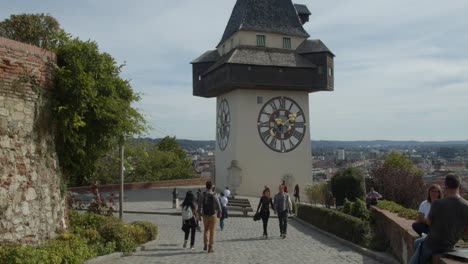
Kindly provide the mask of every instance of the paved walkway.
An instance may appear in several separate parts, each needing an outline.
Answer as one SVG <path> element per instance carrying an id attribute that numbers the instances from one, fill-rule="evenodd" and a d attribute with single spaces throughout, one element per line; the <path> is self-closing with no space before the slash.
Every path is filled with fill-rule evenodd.
<path id="1" fill-rule="evenodd" d="M 140 220 L 150 221 L 158 225 L 159 232 L 157 240 L 149 243 L 144 251 L 137 252 L 129 256 L 103 263 L 115 264 L 126 263 L 130 264 L 169 263 L 173 264 L 182 263 L 237 263 L 241 264 L 248 263 L 282 263 L 379 263 L 373 259 L 356 252 L 337 241 L 321 234 L 294 220 L 289 221 L 288 236 L 285 240 L 280 238 L 277 218 L 270 219 L 269 226 L 270 239 L 261 239 L 262 229 L 261 221 L 254 222 L 251 218 L 231 217 L 226 220 L 225 230 L 221 231 L 217 228 L 214 248 L 216 252 L 208 254 L 203 251 L 203 238 L 200 232 L 196 232 L 196 241 L 194 250 L 182 248 L 183 236 L 181 229 L 181 216 L 158 214 L 140 214 L 130 213 L 124 215 L 124 221 L 129 222 Z M 170 212 L 172 203 L 166 197 L 173 189 L 159 189 L 128 192 L 124 210 L 136 211 L 151 210 L 155 212 Z"/>

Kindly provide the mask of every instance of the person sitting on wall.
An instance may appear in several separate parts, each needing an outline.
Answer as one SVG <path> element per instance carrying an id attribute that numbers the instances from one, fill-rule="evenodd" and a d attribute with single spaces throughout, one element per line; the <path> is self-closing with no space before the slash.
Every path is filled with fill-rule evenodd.
<path id="1" fill-rule="evenodd" d="M 382 198 L 382 195 L 376 191 L 375 191 L 373 187 L 371 187 L 369 192 L 367 193 L 366 204 L 368 209 L 369 209 L 371 205 L 375 205 L 377 204 L 377 200 Z"/>
<path id="2" fill-rule="evenodd" d="M 410 260 L 410 264 L 423 263 L 430 263 L 432 255 L 444 253 L 454 250 L 455 245 L 467 230 L 468 226 L 468 202 L 460 196 L 460 186 L 461 180 L 459 176 L 452 173 L 446 176 L 445 181 L 445 198 L 436 200 L 431 203 L 431 208 L 428 217 L 428 223 L 430 227 L 430 231 L 428 235 L 415 240 L 414 245 L 414 254 Z"/>
<path id="3" fill-rule="evenodd" d="M 421 237 L 424 232 L 424 234 L 428 234 L 429 232 L 428 217 L 432 202 L 438 199 L 441 199 L 442 193 L 441 187 L 437 184 L 432 184 L 429 188 L 427 194 L 427 199 L 420 204 L 418 211 L 418 218 L 412 225 L 413 230 Z"/>

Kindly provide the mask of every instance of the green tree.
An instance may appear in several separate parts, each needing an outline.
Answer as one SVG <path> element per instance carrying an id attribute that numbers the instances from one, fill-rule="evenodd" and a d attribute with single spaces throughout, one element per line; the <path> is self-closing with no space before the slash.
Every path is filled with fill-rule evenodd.
<path id="1" fill-rule="evenodd" d="M 53 106 L 57 123 L 57 149 L 60 161 L 65 174 L 72 185 L 90 184 L 89 178 L 95 173 L 97 160 L 109 152 L 115 145 L 126 137 L 144 130 L 144 120 L 137 110 L 131 107 L 131 103 L 139 100 L 139 96 L 133 91 L 128 81 L 119 77 L 122 66 L 117 65 L 115 61 L 109 54 L 100 52 L 96 43 L 91 41 L 82 41 L 76 38 L 59 45 L 57 52 L 57 62 L 58 66 L 56 72 Z"/>
<path id="2" fill-rule="evenodd" d="M 306 195 L 311 203 L 317 204 L 324 204 L 326 203 L 327 195 L 329 191 L 329 187 L 327 182 L 320 182 L 322 183 L 317 183 L 312 185 L 306 186 L 305 193 L 306 191 Z"/>
<path id="3" fill-rule="evenodd" d="M 423 171 L 416 167 L 414 165 L 407 157 L 402 154 L 395 152 L 393 152 L 387 156 L 383 164 L 375 168 L 371 172 L 371 176 L 373 177 L 376 190 L 382 195 L 384 199 L 393 201 L 408 208 L 416 208 L 423 198 L 426 190 L 422 177 Z"/>
<path id="4" fill-rule="evenodd" d="M 11 15 L 10 18 L 0 22 L 0 36 L 40 47 L 46 49 L 54 49 L 59 43 L 68 40 L 68 35 L 60 27 L 60 25 L 57 20 L 48 14 L 42 14 L 25 14 Z"/>
<path id="5" fill-rule="evenodd" d="M 184 152 L 175 141 L 175 138 L 168 137 L 156 144 L 149 141 L 144 141 L 128 140 L 125 146 L 125 182 L 141 182 L 176 179 L 191 178 L 196 176 L 191 160 L 187 158 Z M 108 183 L 118 183 L 118 167 L 119 161 L 117 148 L 115 148 L 100 159 L 97 165 L 97 171 L 92 180 L 97 180 L 103 184 Z M 158 144 L 163 141 L 163 144 Z"/>
<path id="6" fill-rule="evenodd" d="M 336 199 L 336 206 L 343 205 L 344 199 L 353 200 L 356 198 L 364 199 L 365 195 L 365 182 L 364 175 L 361 170 L 353 167 L 349 167 L 345 169 L 338 170 L 332 178 L 331 177 L 330 185 L 333 195 Z"/>
<path id="7" fill-rule="evenodd" d="M 186 157 L 186 155 L 184 151 L 182 150 L 180 146 L 177 142 L 175 137 L 171 137 L 167 136 L 164 138 L 156 144 L 159 150 L 163 151 L 174 152 L 178 157 L 182 159 Z"/>

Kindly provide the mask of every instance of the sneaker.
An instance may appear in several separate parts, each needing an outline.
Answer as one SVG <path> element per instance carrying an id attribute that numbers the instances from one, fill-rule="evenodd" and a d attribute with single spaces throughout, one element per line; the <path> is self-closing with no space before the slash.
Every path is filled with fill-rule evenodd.
<path id="1" fill-rule="evenodd" d="M 208 253 L 213 253 L 214 251 L 213 247 L 211 245 L 208 250 Z"/>
<path id="2" fill-rule="evenodd" d="M 283 234 L 283 239 L 287 238 L 286 237 L 286 234 Z"/>
<path id="3" fill-rule="evenodd" d="M 203 248 L 204 251 L 208 250 L 207 249 L 207 245 L 205 244 Z"/>
<path id="4" fill-rule="evenodd" d="M 187 240 L 185 240 L 183 246 L 183 248 L 186 248 L 187 246 Z"/>
<path id="5" fill-rule="evenodd" d="M 191 250 L 194 250 L 194 246 L 192 244 L 190 247 Z"/>

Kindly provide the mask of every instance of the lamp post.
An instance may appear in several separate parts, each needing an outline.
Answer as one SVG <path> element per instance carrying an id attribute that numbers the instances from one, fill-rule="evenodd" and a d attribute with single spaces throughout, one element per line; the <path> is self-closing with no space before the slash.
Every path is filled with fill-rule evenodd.
<path id="1" fill-rule="evenodd" d="M 120 183 L 119 202 L 119 218 L 122 219 L 123 217 L 123 205 L 124 185 L 124 140 L 122 139 L 121 138 L 119 146 L 120 150 L 120 167 L 119 171 L 120 175 Z"/>

